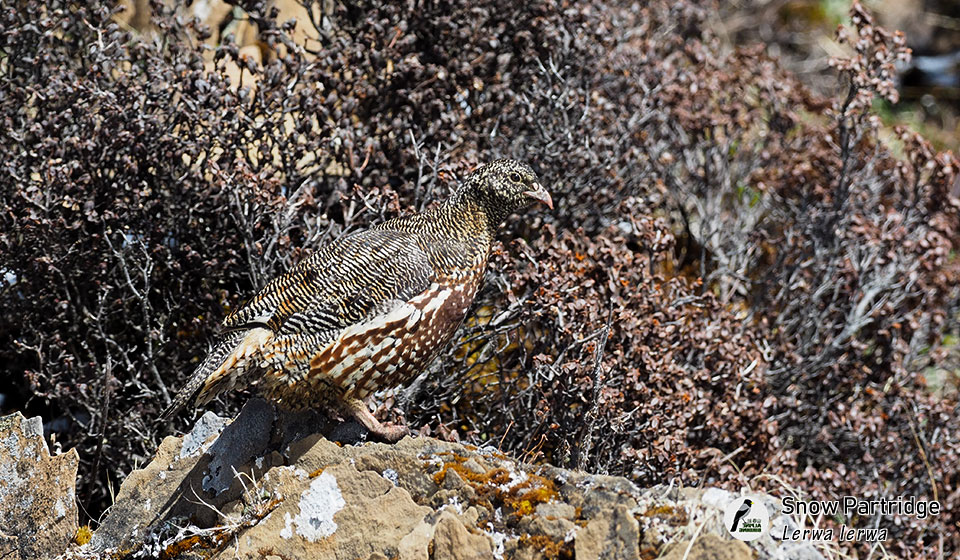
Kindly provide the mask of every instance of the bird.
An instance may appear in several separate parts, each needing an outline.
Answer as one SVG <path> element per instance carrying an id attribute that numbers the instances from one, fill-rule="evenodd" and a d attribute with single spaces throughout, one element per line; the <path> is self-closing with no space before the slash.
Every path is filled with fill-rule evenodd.
<path id="1" fill-rule="evenodd" d="M 732 533 L 736 532 L 737 526 L 742 518 L 750 512 L 752 508 L 753 504 L 752 500 L 748 498 L 745 498 L 742 503 L 735 515 L 733 519 L 732 525 L 730 531 Z"/>
<path id="2" fill-rule="evenodd" d="M 405 426 L 378 422 L 365 403 L 375 392 L 408 383 L 423 372 L 462 324 L 483 278 L 491 248 L 499 229 L 510 215 L 538 201 L 553 211 L 553 199 L 529 164 L 511 159 L 500 159 L 477 167 L 450 197 L 431 209 L 390 219 L 362 231 L 350 233 L 322 247 L 279 276 L 268 282 L 257 294 L 224 318 L 218 339 L 159 418 L 169 420 L 193 398 L 199 407 L 227 391 L 258 384 L 263 395 L 287 409 L 321 408 L 352 417 L 373 434 L 391 443 L 410 433 Z"/>

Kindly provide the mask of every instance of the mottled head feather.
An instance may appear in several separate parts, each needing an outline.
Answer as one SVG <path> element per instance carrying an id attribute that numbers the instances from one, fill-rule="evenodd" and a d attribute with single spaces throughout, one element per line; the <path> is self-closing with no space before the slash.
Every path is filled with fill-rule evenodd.
<path id="1" fill-rule="evenodd" d="M 542 202 L 552 209 L 552 200 L 550 195 L 540 183 L 536 174 L 530 166 L 517 160 L 501 159 L 481 166 L 468 176 L 457 195 L 478 204 L 488 216 L 491 226 L 497 227 L 512 213 L 537 201 Z"/>

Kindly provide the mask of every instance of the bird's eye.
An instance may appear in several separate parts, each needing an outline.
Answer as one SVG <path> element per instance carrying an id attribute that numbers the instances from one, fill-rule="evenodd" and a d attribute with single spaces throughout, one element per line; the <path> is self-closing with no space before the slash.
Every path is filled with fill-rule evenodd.
<path id="1" fill-rule="evenodd" d="M 521 181 L 521 177 L 518 173 L 514 172 L 509 175 L 509 179 L 513 182 L 516 183 L 520 183 Z"/>

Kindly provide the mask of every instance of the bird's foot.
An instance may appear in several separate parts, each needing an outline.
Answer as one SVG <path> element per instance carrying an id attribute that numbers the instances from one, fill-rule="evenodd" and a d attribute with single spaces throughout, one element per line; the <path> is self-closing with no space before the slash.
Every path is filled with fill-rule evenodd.
<path id="1" fill-rule="evenodd" d="M 373 434 L 386 441 L 392 443 L 398 441 L 411 432 L 405 425 L 390 423 L 382 423 L 374 417 L 365 403 L 358 399 L 350 399 L 345 402 L 345 412 L 358 421 Z"/>

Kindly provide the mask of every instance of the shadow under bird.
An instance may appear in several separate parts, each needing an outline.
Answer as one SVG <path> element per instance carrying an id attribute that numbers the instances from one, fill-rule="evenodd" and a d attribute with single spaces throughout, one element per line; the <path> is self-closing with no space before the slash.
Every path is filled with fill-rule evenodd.
<path id="1" fill-rule="evenodd" d="M 468 176 L 459 190 L 439 206 L 421 213 L 398 217 L 343 237 L 323 247 L 285 273 L 269 282 L 258 294 L 223 320 L 223 334 L 161 416 L 163 420 L 178 412 L 194 397 L 201 406 L 226 391 L 257 383 L 267 397 L 290 409 L 320 407 L 335 410 L 356 419 L 372 433 L 388 441 L 396 441 L 408 432 L 404 426 L 378 422 L 364 401 L 377 391 L 408 383 L 424 370 L 461 325 L 483 277 L 491 246 L 497 232 L 508 216 L 538 200 L 553 209 L 551 197 L 528 164 L 506 158 L 481 166 Z"/>

